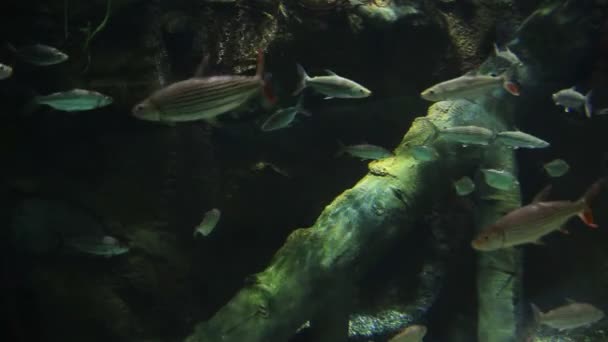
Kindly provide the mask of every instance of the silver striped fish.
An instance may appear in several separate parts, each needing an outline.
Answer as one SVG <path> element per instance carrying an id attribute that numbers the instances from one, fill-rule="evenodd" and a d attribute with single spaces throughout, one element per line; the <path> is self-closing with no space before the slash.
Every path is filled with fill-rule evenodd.
<path id="1" fill-rule="evenodd" d="M 133 108 L 132 114 L 139 119 L 150 121 L 173 122 L 180 122 L 200 120 L 212 120 L 218 116 L 231 111 L 242 105 L 263 90 L 264 95 L 268 98 L 270 102 L 276 102 L 263 78 L 263 66 L 264 62 L 262 50 L 258 56 L 257 72 L 255 76 L 245 76 L 231 75 L 207 77 L 206 78 L 196 77 L 175 83 L 157 91 Z"/>
<path id="2" fill-rule="evenodd" d="M 589 204 L 590 200 L 598 194 L 604 182 L 600 180 L 590 187 L 580 200 L 574 201 L 542 201 L 542 197 L 546 195 L 549 188 L 547 188 L 534 198 L 532 203 L 510 212 L 488 227 L 484 228 L 472 242 L 472 247 L 479 251 L 491 251 L 514 246 L 531 243 L 539 243 L 542 237 L 554 231 L 561 229 L 566 222 L 573 216 L 578 215 L 586 225 L 592 228 L 596 228 Z"/>

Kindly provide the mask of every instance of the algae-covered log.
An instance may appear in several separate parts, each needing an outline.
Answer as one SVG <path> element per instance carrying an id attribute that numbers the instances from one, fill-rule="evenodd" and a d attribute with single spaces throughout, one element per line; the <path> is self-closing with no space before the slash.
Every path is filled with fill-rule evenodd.
<path id="1" fill-rule="evenodd" d="M 198 326 L 188 341 L 286 341 L 300 325 L 324 311 L 333 310 L 334 298 L 338 298 L 343 289 L 357 282 L 357 278 L 378 260 L 388 248 L 406 236 L 409 231 L 415 228 L 412 223 L 420 214 L 426 212 L 433 198 L 451 190 L 450 180 L 468 173 L 478 165 L 484 148 L 456 146 L 438 141 L 434 144 L 442 156 L 439 160 L 425 163 L 416 160 L 409 154 L 409 147 L 423 143 L 432 138 L 434 131 L 430 121 L 440 127 L 469 124 L 497 128 L 502 125 L 490 115 L 484 115 L 482 106 L 466 101 L 441 102 L 431 107 L 428 118 L 416 120 L 398 148 L 394 157 L 370 163 L 370 172 L 359 183 L 336 198 L 323 212 L 312 227 L 298 230 L 292 233 L 285 244 L 276 254 L 268 268 L 250 279 L 250 283 L 243 289 L 209 321 Z"/>
<path id="2" fill-rule="evenodd" d="M 571 61 L 578 62 L 590 44 L 589 35 L 594 26 L 580 19 L 595 8 L 595 1 L 564 2 L 536 13 L 519 32 L 517 51 L 532 68 L 523 68 L 522 84 L 529 93 L 520 100 L 505 94 L 477 103 L 462 100 L 438 103 L 430 107 L 426 119 L 417 119 L 396 149 L 394 157 L 370 163 L 370 172 L 353 187 L 340 195 L 326 207 L 313 225 L 293 232 L 265 270 L 249 279 L 247 284 L 222 308 L 209 321 L 198 324 L 187 341 L 259 342 L 266 341 L 286 341 L 306 321 L 336 313 L 334 321 L 339 322 L 349 300 L 343 300 L 350 288 L 389 248 L 403 239 L 415 228 L 414 220 L 427 212 L 432 202 L 443 200 L 452 189 L 450 182 L 464 175 L 471 175 L 481 166 L 515 168 L 512 151 L 496 148 L 489 150 L 482 147 L 462 146 L 432 139 L 434 131 L 430 122 L 441 128 L 463 125 L 478 125 L 497 131 L 513 129 L 512 113 L 525 113 L 526 105 L 550 95 L 551 89 L 537 87 L 544 74 L 558 78 L 569 72 L 564 67 L 568 62 L 547 52 L 558 50 Z M 482 341 L 509 341 L 515 338 L 517 327 L 517 276 L 519 271 L 517 251 L 508 250 L 481 255 L 479 265 L 480 307 L 482 311 L 478 335 Z M 519 203 L 518 188 L 511 195 L 480 197 L 480 226 L 501 214 Z M 425 143 L 433 145 L 439 152 L 441 158 L 428 162 L 417 161 L 410 155 L 410 147 Z M 497 71 L 492 58 L 480 68 L 481 72 Z M 577 41 L 576 45 L 568 45 L 554 39 L 555 33 L 561 33 L 567 41 Z M 495 300 L 496 290 L 506 291 Z M 506 284 L 509 273 L 516 279 Z M 537 41 L 545 39 L 544 46 L 536 46 Z M 499 271 L 492 275 L 492 269 Z"/>

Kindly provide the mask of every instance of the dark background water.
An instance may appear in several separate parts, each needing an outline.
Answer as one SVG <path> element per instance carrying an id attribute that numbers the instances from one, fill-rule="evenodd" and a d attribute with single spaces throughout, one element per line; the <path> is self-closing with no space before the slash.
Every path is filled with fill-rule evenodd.
<path id="1" fill-rule="evenodd" d="M 428 104 L 416 95 L 431 84 L 464 73 L 463 66 L 481 61 L 491 50 L 491 44 L 502 37 L 510 21 L 497 19 L 482 39 L 477 55 L 460 61 L 444 25 L 402 23 L 386 28 L 368 27 L 355 35 L 343 13 L 324 17 L 300 15 L 309 26 L 292 22 L 283 26 L 275 42 L 268 46 L 266 64 L 282 106 L 296 102 L 288 95 L 296 83 L 295 63 L 301 63 L 312 76 L 327 68 L 361 83 L 373 90 L 373 97 L 361 100 L 326 100 L 307 92 L 305 105 L 313 114 L 287 130 L 263 134 L 258 128 L 264 108 L 256 103 L 238 118 L 226 117 L 220 129 L 197 122 L 170 127 L 139 121 L 130 115 L 130 108 L 159 86 L 159 73 L 170 81 L 187 78 L 194 71 L 205 49 L 214 55 L 221 40 L 212 29 L 225 25 L 237 31 L 244 26 L 230 7 L 213 8 L 214 23 L 206 22 L 208 5 L 185 2 L 151 4 L 140 1 L 118 1 L 107 27 L 93 40 L 90 69 L 83 73 L 87 58 L 81 47 L 84 36 L 77 29 L 90 20 L 94 25 L 102 20 L 106 4 L 94 1 L 88 8 L 73 4 L 67 40 L 63 35 L 63 1 L 45 3 L 10 3 L 1 15 L 0 38 L 15 45 L 40 42 L 56 46 L 69 53 L 69 62 L 51 67 L 34 67 L 17 60 L 6 47 L 0 50 L 0 62 L 13 65 L 15 73 L 11 79 L 0 82 L 2 177 L 2 229 L 4 328 L 11 341 L 100 340 L 178 340 L 189 334 L 195 323 L 209 318 L 243 286 L 245 277 L 263 269 L 291 231 L 310 225 L 329 202 L 367 173 L 367 163 L 335 155 L 338 140 L 348 143 L 368 142 L 390 148 L 396 147 L 416 116 L 424 115 Z M 585 119 L 581 113 L 564 113 L 546 96 L 519 115 L 518 128 L 551 142 L 550 149 L 517 151 L 524 203 L 549 181 L 554 185 L 553 199 L 577 199 L 592 181 L 606 175 L 608 116 Z M 550 235 L 544 247 L 525 247 L 525 295 L 545 309 L 561 304 L 560 298 L 571 297 L 608 309 L 606 267 L 607 230 L 590 231 L 573 219 L 570 236 Z M 473 230 L 466 226 L 456 240 L 461 248 L 448 265 L 442 292 L 427 318 L 433 340 L 448 341 L 454 330 L 475 333 L 474 253 L 467 246 Z M 387 284 L 404 272 L 402 283 L 410 284 L 426 253 L 431 233 L 422 231 L 398 246 L 364 280 L 359 301 L 370 308 L 385 300 Z M 598 29 L 597 44 L 590 48 L 584 62 L 573 65 L 569 79 L 558 79 L 538 87 L 547 94 L 574 85 L 597 89 L 594 101 L 601 108 L 605 93 L 607 45 L 606 31 Z M 70 224 L 88 231 L 94 226 L 131 244 L 130 254 L 106 260 L 65 252 L 60 240 L 47 232 L 65 232 Z M 34 94 L 44 94 L 76 87 L 97 89 L 115 97 L 113 106 L 89 112 L 70 114 L 43 108 L 26 115 L 22 110 Z M 171 35 L 159 28 L 160 13 L 177 8 L 194 15 L 196 26 Z M 222 209 L 221 223 L 208 239 L 194 240 L 191 232 L 206 210 L 215 207 Z M 234 43 L 225 50 L 234 63 L 213 62 L 208 73 L 223 73 L 254 64 Z M 563 158 L 573 167 L 567 175 L 551 182 L 542 171 L 542 164 L 554 158 Z M 258 161 L 270 161 L 290 173 L 288 179 L 271 171 L 253 171 L 250 167 Z M 607 195 L 595 202 L 597 224 L 608 226 Z M 31 240 L 43 249 L 32 251 L 15 232 L 24 228 L 14 222 L 27 222 Z M 477 4 L 465 2 L 437 9 L 466 16 Z M 262 22 L 258 8 L 246 10 L 243 21 Z M 527 15 L 535 6 L 520 1 L 517 13 Z M 24 221 L 15 219 L 22 211 L 28 212 Z M 201 31 L 208 30 L 210 36 L 201 38 Z"/>

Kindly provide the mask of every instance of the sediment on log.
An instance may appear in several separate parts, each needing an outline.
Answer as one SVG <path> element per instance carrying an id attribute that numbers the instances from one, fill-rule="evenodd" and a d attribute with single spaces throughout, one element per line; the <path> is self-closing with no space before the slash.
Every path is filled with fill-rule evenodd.
<path id="1" fill-rule="evenodd" d="M 381 258 L 386 250 L 403 239 L 415 228 L 413 221 L 429 210 L 432 202 L 442 200 L 448 191 L 452 191 L 451 180 L 467 175 L 484 166 L 514 168 L 513 151 L 491 150 L 472 146 L 464 147 L 432 139 L 434 131 L 430 123 L 442 128 L 464 125 L 482 126 L 498 131 L 514 129 L 513 113 L 525 113 L 527 104 L 549 96 L 552 89 L 538 87 L 544 76 L 559 77 L 571 72 L 564 66 L 580 61 L 584 46 L 589 47 L 593 24 L 581 22 L 581 18 L 599 7 L 593 0 L 575 2 L 556 2 L 552 10 L 536 12 L 520 31 L 516 46 L 530 68 L 524 68 L 520 74 L 523 89 L 530 92 L 518 99 L 504 93 L 475 103 L 463 100 L 436 103 L 430 107 L 425 119 L 417 118 L 395 151 L 395 156 L 369 164 L 369 173 L 354 186 L 341 194 L 326 207 L 312 226 L 295 230 L 275 255 L 267 268 L 249 279 L 247 284 L 207 322 L 199 323 L 186 341 L 260 342 L 288 340 L 303 323 L 332 310 L 334 305 L 344 302 L 342 289 L 357 283 L 360 277 Z M 481 341 L 514 341 L 518 315 L 519 254 L 512 249 L 491 254 L 482 254 L 479 259 L 478 279 L 480 308 L 478 335 Z M 479 223 L 480 227 L 519 203 L 518 188 L 509 195 L 498 197 L 482 192 Z M 438 150 L 441 157 L 435 161 L 419 162 L 411 156 L 410 147 L 429 143 Z M 480 72 L 497 71 L 494 56 L 480 67 Z M 566 44 L 553 38 L 556 33 L 579 41 L 576 46 Z M 569 58 L 555 58 L 548 50 L 558 51 Z M 512 273 L 514 278 L 510 285 L 504 282 Z M 496 301 L 494 296 L 497 290 L 503 291 Z M 534 44 L 546 38 L 542 45 Z M 340 306 L 337 316 L 342 315 Z"/>

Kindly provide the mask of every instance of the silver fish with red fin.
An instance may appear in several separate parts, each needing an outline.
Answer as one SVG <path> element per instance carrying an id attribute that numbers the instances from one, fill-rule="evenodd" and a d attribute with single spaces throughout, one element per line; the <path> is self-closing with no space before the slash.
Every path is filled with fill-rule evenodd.
<path id="1" fill-rule="evenodd" d="M 586 225 L 592 228 L 598 227 L 594 222 L 589 203 L 599 192 L 605 180 L 600 180 L 593 184 L 578 201 L 542 201 L 548 192 L 549 188 L 547 188 L 537 195 L 531 204 L 525 206 L 512 211 L 493 224 L 483 229 L 471 243 L 472 247 L 479 251 L 491 251 L 531 243 L 539 243 L 542 237 L 554 231 L 561 229 L 572 216 L 578 215 Z"/>

